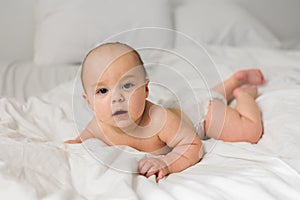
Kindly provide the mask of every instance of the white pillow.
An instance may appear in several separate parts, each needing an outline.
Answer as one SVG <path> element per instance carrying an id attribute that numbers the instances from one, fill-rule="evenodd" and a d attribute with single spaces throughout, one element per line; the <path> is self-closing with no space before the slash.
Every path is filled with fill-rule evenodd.
<path id="1" fill-rule="evenodd" d="M 267 47 L 272 48 L 280 46 L 280 42 L 267 28 L 244 9 L 229 1 L 199 0 L 195 1 L 190 1 L 185 4 L 178 7 L 175 13 L 175 25 L 177 30 L 191 37 L 201 43 L 221 45 L 240 46 L 246 46 Z M 182 36 L 179 36 L 176 41 L 177 45 L 182 45 Z"/>
<path id="2" fill-rule="evenodd" d="M 174 39 L 173 32 L 165 30 L 172 29 L 172 16 L 168 0 L 110 0 L 37 0 L 36 11 L 36 31 L 34 41 L 34 60 L 37 64 L 44 65 L 63 63 L 76 63 L 81 62 L 88 51 L 108 38 L 117 34 L 116 38 L 120 41 L 136 47 L 144 47 L 150 45 L 159 48 L 172 48 Z M 167 29 L 139 29 L 144 27 L 161 27 Z M 138 29 L 136 31 L 129 31 L 127 30 Z M 120 32 L 124 32 L 124 34 L 118 35 Z"/>

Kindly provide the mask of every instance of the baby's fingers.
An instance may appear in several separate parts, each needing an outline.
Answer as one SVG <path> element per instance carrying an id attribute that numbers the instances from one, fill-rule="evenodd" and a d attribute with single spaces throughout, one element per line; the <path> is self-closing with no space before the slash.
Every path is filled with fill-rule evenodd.
<path id="1" fill-rule="evenodd" d="M 162 170 L 159 170 L 159 171 L 156 177 L 156 182 L 158 183 L 160 179 L 164 178 L 165 176 L 165 175 Z"/>
<path id="2" fill-rule="evenodd" d="M 140 160 L 139 167 L 139 173 L 142 175 L 146 175 L 146 174 L 153 165 L 152 164 L 152 163 L 147 160 L 142 160 L 141 162 Z"/>
<path id="3" fill-rule="evenodd" d="M 160 170 L 153 166 L 147 171 L 148 172 L 144 175 L 148 178 L 153 175 L 155 174 L 156 176 L 157 174 L 159 171 Z"/>
<path id="4" fill-rule="evenodd" d="M 83 142 L 80 140 L 74 139 L 76 140 L 68 140 L 63 143 L 72 144 L 78 144 Z"/>

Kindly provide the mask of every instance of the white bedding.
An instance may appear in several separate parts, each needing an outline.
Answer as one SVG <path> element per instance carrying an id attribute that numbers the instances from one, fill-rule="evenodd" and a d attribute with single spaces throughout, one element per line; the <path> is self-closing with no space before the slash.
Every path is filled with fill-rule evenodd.
<path id="1" fill-rule="evenodd" d="M 64 140 L 75 137 L 78 130 L 73 118 L 72 102 L 73 82 L 65 83 L 40 97 L 30 97 L 26 103 L 20 103 L 12 99 L 2 98 L 0 103 L 0 196 L 6 199 L 166 199 L 281 199 L 300 199 L 300 129 L 299 125 L 300 113 L 300 52 L 286 51 L 278 51 L 254 49 L 220 48 L 215 46 L 208 49 L 213 59 L 218 65 L 217 70 L 224 79 L 237 69 L 253 67 L 260 67 L 266 75 L 267 84 L 259 90 L 260 96 L 257 101 L 262 110 L 265 132 L 258 144 L 254 145 L 246 143 L 227 143 L 211 139 L 204 141 L 206 153 L 202 161 L 190 168 L 180 173 L 172 174 L 158 183 L 154 182 L 154 177 L 146 178 L 142 176 L 107 167 L 99 157 L 110 155 L 111 166 L 116 166 L 120 169 L 134 169 L 137 163 L 137 159 L 145 154 L 128 147 L 120 147 L 123 151 L 103 145 L 100 141 L 94 139 L 88 140 L 82 145 L 69 145 L 63 144 Z M 152 68 L 149 76 L 154 78 L 159 74 Z M 207 78 L 209 85 L 214 83 L 213 76 Z M 183 68 L 184 73 L 188 73 L 188 68 Z M 164 58 L 172 63 L 172 58 Z M 174 62 L 174 67 L 181 67 Z M 191 55 L 195 59 L 199 55 Z M 122 156 L 125 151 L 128 155 Z M 204 73 L 208 70 L 202 69 Z M 196 83 L 196 79 L 191 82 Z"/>
<path id="2" fill-rule="evenodd" d="M 9 61 L 1 63 L 0 68 L 0 97 L 13 97 L 20 101 L 26 101 L 29 96 L 33 96 L 39 95 L 46 92 L 60 84 L 67 81 L 73 80 L 79 68 L 80 64 L 68 64 L 52 65 L 44 66 L 35 64 L 33 61 L 26 60 L 17 60 L 13 61 Z"/>

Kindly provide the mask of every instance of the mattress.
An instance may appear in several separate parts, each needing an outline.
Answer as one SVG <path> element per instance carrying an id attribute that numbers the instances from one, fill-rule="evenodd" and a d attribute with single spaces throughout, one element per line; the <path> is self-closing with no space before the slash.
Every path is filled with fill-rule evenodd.
<path id="1" fill-rule="evenodd" d="M 172 98 L 172 94 L 167 93 L 165 87 L 158 87 L 167 84 L 175 89 L 181 85 L 169 72 L 176 72 L 182 77 L 190 77 L 187 82 L 193 87 L 209 87 L 217 81 L 225 79 L 236 70 L 255 67 L 262 69 L 267 81 L 266 85 L 259 88 L 259 95 L 257 102 L 261 109 L 264 123 L 264 135 L 257 144 L 251 144 L 244 142 L 230 143 L 209 139 L 204 141 L 205 155 L 199 163 L 179 173 L 171 174 L 156 184 L 154 176 L 147 178 L 131 171 L 137 167 L 138 160 L 146 154 L 126 146 L 106 146 L 100 140 L 90 139 L 81 144 L 70 145 L 62 142 L 75 137 L 91 117 L 93 113 L 89 111 L 80 95 L 81 90 L 78 79 L 66 82 L 41 95 L 29 97 L 25 103 L 9 98 L 1 98 L 0 103 L 0 195 L 12 199 L 167 199 L 273 199 L 300 199 L 300 129 L 299 125 L 300 113 L 300 52 L 292 51 L 257 49 L 210 46 L 205 50 L 201 50 L 206 54 L 199 54 L 199 49 L 192 49 L 188 46 L 164 56 L 159 62 L 154 62 L 147 67 L 150 79 L 153 80 L 149 88 L 154 90 L 149 97 L 154 101 L 160 103 Z M 182 57 L 177 61 L 178 56 L 174 56 L 177 51 L 181 51 Z M 194 69 L 200 72 L 196 77 Z M 193 68 L 186 60 L 191 61 Z"/>

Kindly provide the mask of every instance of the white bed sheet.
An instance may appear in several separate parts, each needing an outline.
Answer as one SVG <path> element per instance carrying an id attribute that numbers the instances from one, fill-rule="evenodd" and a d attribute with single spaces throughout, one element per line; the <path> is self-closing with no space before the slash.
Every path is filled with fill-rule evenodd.
<path id="1" fill-rule="evenodd" d="M 136 159 L 144 154 L 128 147 L 120 147 L 123 151 L 119 154 L 115 147 L 104 146 L 100 141 L 93 139 L 87 141 L 82 145 L 68 145 L 61 143 L 65 140 L 75 137 L 77 132 L 77 127 L 73 119 L 72 100 L 73 83 L 66 83 L 40 97 L 30 97 L 26 103 L 20 103 L 12 99 L 4 98 L 0 99 L 0 196 L 9 199 L 155 199 L 282 199 L 300 199 L 300 128 L 299 124 L 300 114 L 300 53 L 288 51 L 270 51 L 254 49 L 245 49 L 210 47 L 209 52 L 217 64 L 221 77 L 224 78 L 237 69 L 252 67 L 261 67 L 268 81 L 266 85 L 258 90 L 261 94 L 257 101 L 262 110 L 265 132 L 258 144 L 254 145 L 246 143 L 228 143 L 211 139 L 204 141 L 206 153 L 202 161 L 190 168 L 180 173 L 172 174 L 158 183 L 154 182 L 154 177 L 146 178 L 136 174 L 128 173 L 108 167 L 99 161 L 99 157 L 113 152 L 110 162 L 123 169 L 134 168 L 137 163 Z M 122 156 L 125 150 L 135 155 L 132 159 Z M 157 75 L 154 68 L 150 76 Z"/>

